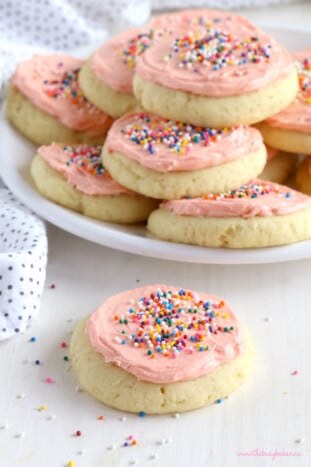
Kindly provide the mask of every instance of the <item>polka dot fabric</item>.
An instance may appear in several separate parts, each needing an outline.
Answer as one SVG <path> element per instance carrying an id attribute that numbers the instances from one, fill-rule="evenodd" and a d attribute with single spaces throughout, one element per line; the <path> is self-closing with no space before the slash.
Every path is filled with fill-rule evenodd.
<path id="1" fill-rule="evenodd" d="M 0 188 L 0 341 L 24 332 L 33 322 L 38 315 L 41 297 L 45 280 L 47 256 L 47 239 L 44 224 L 29 211 L 5 188 Z"/>

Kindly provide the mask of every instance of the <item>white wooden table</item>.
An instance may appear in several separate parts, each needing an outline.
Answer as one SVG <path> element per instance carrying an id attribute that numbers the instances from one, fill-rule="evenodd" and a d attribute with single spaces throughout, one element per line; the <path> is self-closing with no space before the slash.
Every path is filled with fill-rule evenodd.
<path id="1" fill-rule="evenodd" d="M 26 334 L 0 344 L 0 466 L 63 467 L 70 464 L 79 467 L 121 467 L 131 465 L 171 467 L 237 467 L 241 466 L 252 467 L 274 465 L 290 467 L 309 467 L 311 463 L 310 439 L 311 383 L 310 371 L 311 361 L 310 343 L 311 339 L 310 286 L 311 260 L 265 265 L 236 266 L 191 264 L 146 258 L 109 249 L 78 238 L 49 225 L 49 259 L 46 284 L 38 322 Z M 71 333 L 78 320 L 95 309 L 105 298 L 114 293 L 137 286 L 159 282 L 209 292 L 229 300 L 238 316 L 246 323 L 253 336 L 256 349 L 255 369 L 248 383 L 222 403 L 189 413 L 163 416 L 139 416 L 122 413 L 105 407 L 78 389 L 76 379 L 67 358 L 68 350 L 62 343 L 69 343 Z M 250 19 L 311 28 L 311 4 L 307 2 L 302 5 L 246 11 Z M 137 446 L 123 447 L 124 443 L 131 434 L 137 441 Z"/>

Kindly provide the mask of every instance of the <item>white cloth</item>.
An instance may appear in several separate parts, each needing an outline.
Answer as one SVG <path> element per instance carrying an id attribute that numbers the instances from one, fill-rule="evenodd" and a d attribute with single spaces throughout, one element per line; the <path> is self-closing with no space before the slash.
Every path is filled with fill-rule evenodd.
<path id="1" fill-rule="evenodd" d="M 47 238 L 44 224 L 13 196 L 7 188 L 0 188 L 0 340 L 9 338 L 25 331 L 37 317 L 39 310 L 41 296 L 45 280 L 47 256 Z"/>

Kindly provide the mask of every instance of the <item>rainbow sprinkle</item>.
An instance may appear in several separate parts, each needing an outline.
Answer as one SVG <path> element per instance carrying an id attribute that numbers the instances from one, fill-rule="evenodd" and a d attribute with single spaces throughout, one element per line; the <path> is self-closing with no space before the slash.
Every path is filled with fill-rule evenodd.
<path id="1" fill-rule="evenodd" d="M 311 104 L 311 60 L 306 58 L 301 62 L 297 61 L 296 66 L 298 73 L 299 86 L 302 94 L 302 97 L 305 103 L 310 104 Z"/>
<path id="2" fill-rule="evenodd" d="M 191 18 L 187 18 L 183 21 L 191 25 L 196 25 L 201 26 L 207 28 L 209 28 L 218 23 L 225 21 L 232 21 L 232 17 L 231 16 L 223 17 L 209 18 L 205 16 L 197 16 L 199 17 Z"/>
<path id="3" fill-rule="evenodd" d="M 68 161 L 66 163 L 67 166 L 74 164 L 78 166 L 82 169 L 93 175 L 104 175 L 110 179 L 110 176 L 105 170 L 101 161 L 101 153 L 102 147 L 94 145 L 95 146 L 91 146 L 84 144 L 75 147 L 73 146 L 65 146 L 62 148 L 64 152 L 68 157 Z"/>
<path id="4" fill-rule="evenodd" d="M 63 69 L 65 63 L 61 62 L 58 62 L 54 71 L 54 73 L 61 76 L 56 79 L 45 79 L 43 82 L 44 92 L 49 98 L 58 99 L 70 99 L 70 102 L 75 105 L 80 107 L 79 111 L 86 110 L 91 114 L 96 113 L 100 113 L 99 109 L 89 102 L 82 92 L 78 80 L 79 68 L 71 71 Z"/>
<path id="5" fill-rule="evenodd" d="M 172 44 L 173 51 L 163 57 L 165 61 L 169 61 L 177 54 L 179 59 L 178 68 L 186 68 L 194 72 L 199 73 L 202 67 L 216 71 L 228 66 L 239 66 L 251 63 L 256 64 L 263 62 L 268 62 L 270 59 L 270 54 L 271 44 L 262 45 L 257 36 L 252 36 L 244 40 L 239 39 L 226 32 L 216 29 L 210 28 L 205 31 L 190 32 L 182 37 L 176 39 Z"/>
<path id="6" fill-rule="evenodd" d="M 149 115 L 145 113 L 140 113 L 137 117 L 135 122 L 128 125 L 120 131 L 124 137 L 141 146 L 152 155 L 156 152 L 156 146 L 160 144 L 166 145 L 169 150 L 174 153 L 184 155 L 188 155 L 193 144 L 200 144 L 203 146 L 207 146 L 218 141 L 223 133 L 228 131 L 228 128 L 217 129 L 201 127 L 188 124 L 167 119 L 164 119 Z"/>
<path id="7" fill-rule="evenodd" d="M 120 329 L 120 333 L 113 339 L 118 343 L 132 346 L 145 352 L 146 357 L 153 359 L 157 357 L 164 357 L 177 358 L 180 352 L 186 351 L 190 354 L 210 350 L 207 342 L 208 336 L 220 333 L 230 333 L 235 329 L 228 320 L 228 314 L 221 311 L 225 304 L 222 300 L 203 301 L 196 293 L 184 289 L 167 291 L 158 289 L 147 297 L 142 297 L 121 315 L 114 315 L 114 324 L 115 330 Z M 129 327 L 134 324 L 138 331 L 128 333 Z"/>
<path id="8" fill-rule="evenodd" d="M 244 185 L 237 189 L 226 192 L 214 193 L 210 193 L 204 196 L 204 199 L 208 200 L 212 200 L 233 199 L 245 198 L 252 199 L 262 196 L 274 193 L 286 198 L 289 198 L 293 195 L 288 191 L 282 191 L 285 187 L 281 187 L 275 184 L 270 184 L 266 182 L 262 181 L 257 181 L 254 183 L 248 183 Z"/>
<path id="9" fill-rule="evenodd" d="M 123 59 L 123 63 L 130 67 L 130 68 L 134 68 L 140 56 L 149 48 L 155 43 L 155 41 L 166 35 L 172 34 L 170 30 L 164 29 L 150 29 L 150 31 L 142 32 L 131 38 L 127 43 L 126 47 L 120 51 L 120 55 Z"/>

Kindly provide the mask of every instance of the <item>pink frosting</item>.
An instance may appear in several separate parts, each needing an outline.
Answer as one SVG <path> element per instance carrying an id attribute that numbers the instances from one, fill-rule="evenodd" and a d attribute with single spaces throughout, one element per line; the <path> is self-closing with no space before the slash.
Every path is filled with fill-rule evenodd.
<path id="1" fill-rule="evenodd" d="M 143 78 L 172 89 L 184 91 L 199 95 L 217 97 L 233 96 L 258 90 L 280 78 L 289 75 L 294 66 L 293 61 L 289 53 L 270 36 L 260 31 L 255 36 L 239 27 L 240 22 L 236 21 L 228 33 L 214 29 L 199 32 L 194 30 L 184 35 L 179 34 L 173 42 L 171 38 L 161 40 L 143 54 L 136 67 L 137 73 Z"/>
<path id="2" fill-rule="evenodd" d="M 128 114 L 115 121 L 110 130 L 106 139 L 106 147 L 108 152 L 116 151 L 137 162 L 143 166 L 158 172 L 191 171 L 219 165 L 256 152 L 263 146 L 262 137 L 257 129 L 246 126 L 239 126 L 231 129 L 221 130 L 204 128 L 164 119 L 155 115 L 144 113 L 138 114 Z"/>
<path id="3" fill-rule="evenodd" d="M 257 28 L 245 18 L 231 13 L 205 9 L 203 10 L 187 10 L 176 13 L 162 15 L 155 17 L 146 25 L 141 28 L 135 28 L 125 31 L 106 43 L 97 50 L 95 52 L 92 58 L 91 69 L 98 79 L 118 91 L 132 93 L 132 82 L 135 70 L 135 65 L 141 55 L 151 46 L 160 39 L 167 36 L 171 37 L 174 30 L 187 30 L 190 28 L 202 28 L 216 25 L 229 30 L 235 27 L 236 23 L 240 31 L 257 32 Z"/>
<path id="4" fill-rule="evenodd" d="M 12 79 L 13 85 L 17 88 L 40 109 L 50 114 L 59 119 L 62 124 L 70 129 L 87 132 L 92 136 L 98 136 L 106 133 L 112 122 L 112 118 L 105 113 L 98 109 L 87 100 L 82 93 L 77 80 L 78 72 L 85 61 L 64 55 L 35 55 L 31 58 L 18 64 Z"/>
<path id="5" fill-rule="evenodd" d="M 113 180 L 107 171 L 106 172 L 101 163 L 101 146 L 89 146 L 85 144 L 74 146 L 64 146 L 54 143 L 48 146 L 41 146 L 38 150 L 39 155 L 56 171 L 66 178 L 68 183 L 80 191 L 89 195 L 118 195 L 126 193 L 133 193 L 123 187 Z"/>
<path id="6" fill-rule="evenodd" d="M 103 356 L 105 362 L 111 362 L 142 380 L 160 384 L 192 380 L 210 373 L 216 368 L 233 360 L 240 354 L 245 352 L 246 348 L 243 332 L 229 304 L 214 296 L 203 293 L 197 293 L 163 285 L 152 285 L 120 293 L 107 299 L 89 319 L 86 326 L 86 331 L 93 349 Z"/>
<path id="7" fill-rule="evenodd" d="M 187 10 L 156 16 L 150 21 L 149 25 L 152 27 L 159 27 L 164 25 L 180 29 L 188 30 L 191 29 L 196 28 L 200 29 L 212 27 L 218 27 L 227 31 L 236 30 L 236 24 L 240 31 L 245 31 L 249 33 L 259 31 L 258 27 L 253 24 L 244 17 L 225 11 L 205 9 L 195 9 L 193 10 Z"/>
<path id="8" fill-rule="evenodd" d="M 136 63 L 142 53 L 156 41 L 165 35 L 170 35 L 169 31 L 164 28 L 151 29 L 147 24 L 144 28 L 134 28 L 126 31 L 120 34 L 96 50 L 92 58 L 91 65 L 91 69 L 98 79 L 117 91 L 131 93 L 133 92 L 132 84 Z"/>
<path id="9" fill-rule="evenodd" d="M 188 199 L 183 199 L 164 202 L 160 204 L 160 209 L 166 209 L 180 216 L 203 217 L 240 217 L 245 218 L 278 216 L 287 215 L 311 206 L 311 197 L 291 189 L 288 187 L 261 180 L 253 180 L 239 189 L 224 193 L 209 194 L 204 197 Z"/>
<path id="10" fill-rule="evenodd" d="M 305 133 L 311 133 L 311 48 L 310 48 L 292 55 L 295 61 L 298 73 L 300 88 L 294 102 L 288 107 L 272 117 L 266 120 L 267 124 L 272 127 L 284 129 L 295 130 Z"/>

